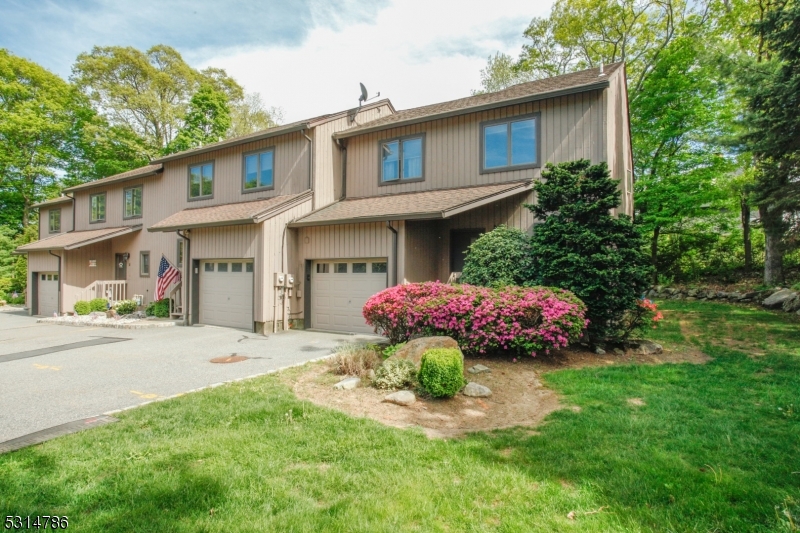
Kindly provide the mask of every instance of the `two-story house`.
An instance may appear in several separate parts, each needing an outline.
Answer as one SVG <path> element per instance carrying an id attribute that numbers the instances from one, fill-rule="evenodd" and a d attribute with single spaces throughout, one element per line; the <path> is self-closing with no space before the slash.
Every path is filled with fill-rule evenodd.
<path id="1" fill-rule="evenodd" d="M 41 240 L 17 249 L 29 255 L 29 299 L 32 314 L 50 314 L 55 289 L 57 311 L 66 312 L 88 293 L 152 297 L 161 255 L 182 269 L 184 279 L 170 291 L 177 316 L 183 316 L 189 324 L 212 324 L 265 332 L 284 325 L 334 331 L 369 332 L 360 310 L 370 295 L 398 283 L 450 279 L 462 270 L 466 248 L 482 233 L 504 224 L 530 232 L 535 221 L 523 204 L 536 202 L 531 187 L 545 163 L 581 159 L 607 162 L 623 193 L 619 212 L 632 214 L 632 163 L 624 66 L 617 64 L 517 85 L 505 90 L 398 112 L 385 100 L 357 109 L 282 126 L 161 158 L 146 167 L 65 190 L 70 196 L 39 204 L 41 225 L 49 223 L 51 210 L 61 207 L 61 233 L 40 228 Z M 291 274 L 295 281 L 291 291 L 276 288 L 275 273 Z M 63 224 L 73 214 L 75 227 Z"/>

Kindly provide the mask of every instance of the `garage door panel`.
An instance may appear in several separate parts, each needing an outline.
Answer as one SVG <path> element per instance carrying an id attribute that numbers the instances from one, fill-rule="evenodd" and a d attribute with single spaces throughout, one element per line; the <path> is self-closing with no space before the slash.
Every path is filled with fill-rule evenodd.
<path id="1" fill-rule="evenodd" d="M 57 272 L 51 272 L 49 273 L 38 273 L 37 290 L 38 314 L 45 316 L 53 316 L 53 314 L 58 312 L 58 295 L 59 277 Z"/>
<path id="2" fill-rule="evenodd" d="M 340 259 L 342 260 L 318 261 L 312 265 L 311 324 L 313 328 L 365 333 L 373 333 L 372 328 L 367 325 L 362 313 L 363 306 L 371 296 L 387 287 L 386 259 Z M 372 263 L 378 263 L 378 272 L 373 272 Z M 355 268 L 363 271 L 354 273 L 354 263 L 359 265 Z M 366 263 L 366 272 L 363 272 L 364 266 Z M 329 265 L 323 268 L 323 264 Z"/>
<path id="3" fill-rule="evenodd" d="M 200 273 L 200 323 L 252 330 L 253 324 L 253 271 L 247 272 L 245 268 L 234 268 L 233 264 L 249 262 L 245 260 L 229 260 L 225 261 L 204 261 Z"/>

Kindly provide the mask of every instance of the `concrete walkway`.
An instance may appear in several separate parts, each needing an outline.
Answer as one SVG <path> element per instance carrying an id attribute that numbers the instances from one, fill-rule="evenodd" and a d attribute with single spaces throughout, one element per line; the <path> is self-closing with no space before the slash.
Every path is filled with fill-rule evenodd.
<path id="1" fill-rule="evenodd" d="M 203 326 L 129 330 L 84 327 L 80 328 L 38 323 L 20 309 L 0 308 L 0 375 L 3 379 L 0 388 L 0 442 L 5 441 L 63 424 L 227 381 L 265 373 L 327 356 L 339 343 L 373 339 L 374 337 L 302 331 L 291 331 L 265 336 L 233 329 Z M 210 359 L 233 354 L 249 357 L 245 361 L 227 364 L 213 364 Z"/>

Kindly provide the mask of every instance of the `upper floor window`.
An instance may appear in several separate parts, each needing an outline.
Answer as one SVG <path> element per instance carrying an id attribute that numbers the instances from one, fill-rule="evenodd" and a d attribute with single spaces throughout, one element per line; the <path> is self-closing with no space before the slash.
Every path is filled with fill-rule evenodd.
<path id="1" fill-rule="evenodd" d="M 106 218 L 106 193 L 101 193 L 90 195 L 90 222 L 105 222 Z"/>
<path id="2" fill-rule="evenodd" d="M 210 162 L 201 164 L 189 166 L 189 199 L 212 197 L 213 193 L 213 184 L 214 166 L 213 162 Z"/>
<path id="3" fill-rule="evenodd" d="M 273 148 L 256 153 L 246 154 L 244 158 L 243 188 L 244 192 L 267 189 L 272 189 L 274 186 L 274 150 Z"/>
<path id="4" fill-rule="evenodd" d="M 49 233 L 57 233 L 61 231 L 61 209 L 51 209 L 48 214 L 49 220 Z"/>
<path id="5" fill-rule="evenodd" d="M 123 197 L 124 199 L 124 218 L 138 218 L 142 216 L 142 203 L 143 187 L 140 185 L 124 189 Z"/>
<path id="6" fill-rule="evenodd" d="M 424 136 L 415 136 L 380 142 L 381 161 L 381 183 L 383 184 L 424 179 L 424 161 L 423 146 Z"/>
<path id="7" fill-rule="evenodd" d="M 529 168 L 539 166 L 538 156 L 537 131 L 538 116 L 529 116 L 517 117 L 492 121 L 481 124 L 481 134 L 482 148 L 481 153 L 482 165 L 481 172 L 488 172 Z"/>

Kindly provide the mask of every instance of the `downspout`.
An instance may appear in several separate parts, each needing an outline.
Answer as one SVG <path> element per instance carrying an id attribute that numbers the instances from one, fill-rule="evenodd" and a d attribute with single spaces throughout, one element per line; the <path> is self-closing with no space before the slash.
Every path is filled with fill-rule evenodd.
<path id="1" fill-rule="evenodd" d="M 61 256 L 54 254 L 51 249 L 47 252 L 58 259 L 58 278 L 59 276 L 58 285 L 58 303 L 57 312 L 60 316 L 62 307 L 62 292 L 61 287 L 63 282 L 62 277 L 62 260 Z"/>
<path id="2" fill-rule="evenodd" d="M 392 227 L 390 221 L 386 221 L 386 225 L 389 230 L 393 232 L 392 241 L 392 251 L 393 255 L 392 268 L 392 275 L 390 281 L 391 282 L 390 286 L 397 286 L 397 274 L 398 268 L 397 264 L 399 259 L 398 256 L 398 234 L 397 230 Z"/>
<path id="3" fill-rule="evenodd" d="M 311 138 L 307 135 L 303 129 L 302 134 L 309 142 L 309 159 L 308 182 L 308 190 L 313 190 L 313 176 L 312 172 L 313 168 L 313 142 Z"/>
<path id="4" fill-rule="evenodd" d="M 183 325 L 186 326 L 191 325 L 189 318 L 189 314 L 191 310 L 191 305 L 190 301 L 191 293 L 191 286 L 190 277 L 193 275 L 190 251 L 190 245 L 191 241 L 189 237 L 178 229 L 176 233 L 185 240 L 186 244 L 184 252 L 184 272 L 186 275 L 186 288 L 184 300 L 184 318 Z"/>
<path id="5" fill-rule="evenodd" d="M 347 146 L 346 141 L 342 143 L 340 139 L 336 139 L 336 143 L 339 148 L 342 152 L 342 175 L 341 192 L 339 200 L 344 200 L 346 197 L 346 179 L 347 157 Z"/>

